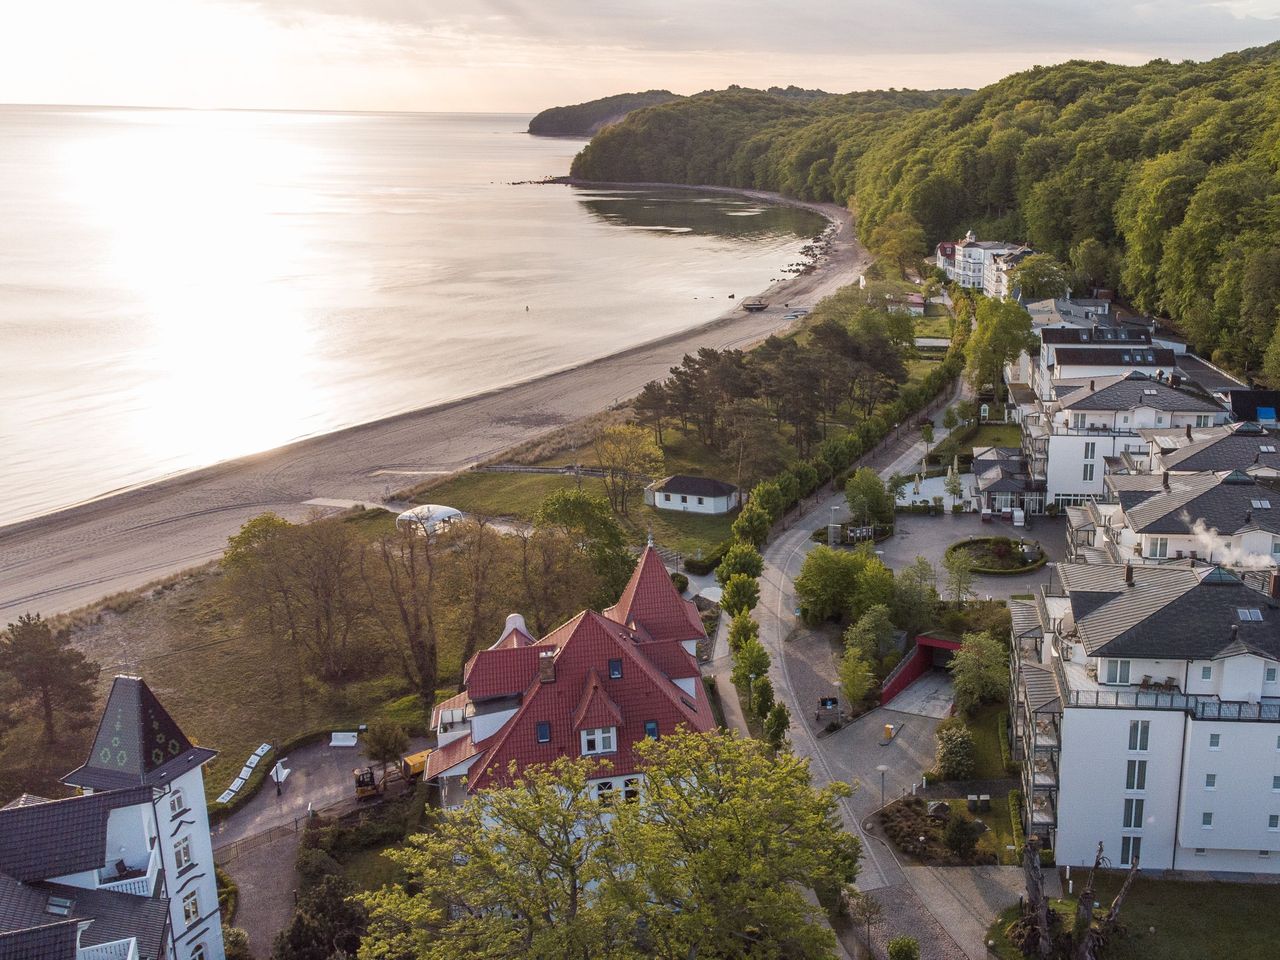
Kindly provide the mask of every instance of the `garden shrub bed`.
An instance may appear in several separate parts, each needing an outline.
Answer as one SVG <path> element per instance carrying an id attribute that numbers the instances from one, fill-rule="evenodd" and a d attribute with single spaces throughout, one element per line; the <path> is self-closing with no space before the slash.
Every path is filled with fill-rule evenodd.
<path id="1" fill-rule="evenodd" d="M 1037 540 L 1021 540 L 1000 536 L 971 538 L 951 544 L 945 552 L 949 556 L 960 550 L 970 555 L 970 572 L 983 575 L 1015 575 L 1034 571 L 1044 566 L 1047 561 L 1047 554 Z"/>
<path id="2" fill-rule="evenodd" d="M 920 862 L 931 865 L 994 865 L 1001 861 L 996 846 L 997 832 L 989 826 L 990 815 L 983 821 L 988 829 L 979 836 L 972 857 L 961 859 L 948 848 L 945 839 L 946 827 L 951 817 L 974 821 L 959 801 L 948 801 L 950 809 L 943 819 L 929 816 L 927 802 L 919 796 L 907 796 L 891 803 L 882 810 L 878 818 L 886 835 L 903 854 Z M 993 807 L 991 814 L 999 814 Z"/>

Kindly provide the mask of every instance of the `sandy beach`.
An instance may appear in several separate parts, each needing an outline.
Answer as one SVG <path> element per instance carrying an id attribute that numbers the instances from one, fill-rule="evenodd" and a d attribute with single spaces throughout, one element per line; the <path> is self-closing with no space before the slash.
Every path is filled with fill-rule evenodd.
<path id="1" fill-rule="evenodd" d="M 227 539 L 247 520 L 267 510 L 298 520 L 318 509 L 337 509 L 349 502 L 380 503 L 391 493 L 435 474 L 453 472 L 491 458 L 509 448 L 627 398 L 699 347 L 744 347 L 787 327 L 785 303 L 807 307 L 857 278 L 871 260 L 855 238 L 851 214 L 835 205 L 804 203 L 768 193 L 701 188 L 804 207 L 826 216 L 836 227 L 829 254 L 810 273 L 773 284 L 761 293 L 771 304 L 764 312 L 748 313 L 737 306 L 702 326 L 614 355 L 464 400 L 372 422 L 164 480 L 0 529 L 0 625 L 24 612 L 61 613 L 219 556 Z"/>

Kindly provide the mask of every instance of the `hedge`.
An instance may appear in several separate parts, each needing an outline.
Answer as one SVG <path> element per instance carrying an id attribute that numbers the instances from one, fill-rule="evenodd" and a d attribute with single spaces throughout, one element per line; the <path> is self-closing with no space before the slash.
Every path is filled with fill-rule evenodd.
<path id="1" fill-rule="evenodd" d="M 1026 842 L 1021 819 L 1022 794 L 1018 789 L 1012 789 L 1008 795 L 1008 805 L 1010 813 L 1015 849 L 1020 851 Z"/>
<path id="2" fill-rule="evenodd" d="M 696 575 L 705 575 L 714 572 L 721 562 L 725 553 L 730 545 L 730 541 L 723 541 L 700 559 L 693 557 L 685 557 L 684 562 L 684 567 L 687 572 Z"/>
<path id="3" fill-rule="evenodd" d="M 687 590 L 689 586 L 689 581 L 687 576 L 677 571 L 672 571 L 670 576 L 679 593 L 684 594 Z"/>
<path id="4" fill-rule="evenodd" d="M 1047 554 L 1038 541 L 1031 541 L 1041 550 L 1039 559 L 1029 564 L 1013 568 L 996 568 L 980 567 L 970 563 L 970 571 L 975 574 L 993 576 L 1012 576 L 1032 572 L 1041 568 L 1047 563 Z M 944 551 L 948 556 L 954 551 L 962 548 L 972 543 L 995 539 L 994 537 L 971 537 L 967 539 L 952 544 Z"/>

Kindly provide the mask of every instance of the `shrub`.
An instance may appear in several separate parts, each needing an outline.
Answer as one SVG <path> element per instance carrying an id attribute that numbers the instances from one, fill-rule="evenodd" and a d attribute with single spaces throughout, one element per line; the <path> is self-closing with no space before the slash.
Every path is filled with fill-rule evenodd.
<path id="1" fill-rule="evenodd" d="M 669 574 L 679 593 L 683 594 L 688 590 L 689 584 L 688 577 L 678 571 L 674 571 Z"/>
<path id="2" fill-rule="evenodd" d="M 684 568 L 688 573 L 696 575 L 705 575 L 710 573 L 718 567 L 729 545 L 728 540 L 718 545 L 700 559 L 693 557 L 686 557 L 684 561 Z"/>
<path id="3" fill-rule="evenodd" d="M 219 907 L 224 924 L 229 924 L 234 920 L 238 905 L 238 886 L 229 874 L 220 867 L 215 865 L 215 876 Z"/>
<path id="4" fill-rule="evenodd" d="M 731 576 L 725 584 L 721 599 L 721 607 L 733 617 L 743 611 L 749 611 L 755 607 L 759 599 L 759 589 L 758 582 L 748 575 L 739 573 Z"/>
<path id="5" fill-rule="evenodd" d="M 758 578 L 763 573 L 763 560 L 758 550 L 751 543 L 736 541 L 725 550 L 721 561 L 716 570 L 716 577 L 721 586 L 725 586 L 728 580 L 736 574 L 744 574 L 752 578 Z"/>
<path id="6" fill-rule="evenodd" d="M 228 926 L 224 924 L 222 928 L 225 960 L 254 960 L 249 947 L 249 939 L 246 931 L 239 928 Z"/>
<path id="7" fill-rule="evenodd" d="M 950 851 L 959 859 L 967 861 L 973 857 L 979 835 L 976 825 L 961 815 L 957 814 L 950 817 L 943 833 L 944 842 Z"/>
<path id="8" fill-rule="evenodd" d="M 939 775 L 946 780 L 964 780 L 972 777 L 976 762 L 976 752 L 972 734 L 967 727 L 959 726 L 940 729 L 937 734 L 936 758 Z"/>
<path id="9" fill-rule="evenodd" d="M 341 871 L 341 867 L 335 858 L 323 849 L 309 849 L 305 848 L 298 853 L 296 866 L 302 889 L 313 887 L 326 877 L 338 875 Z"/>
<path id="10" fill-rule="evenodd" d="M 891 939 L 888 943 L 888 960 L 920 960 L 919 942 L 916 938 L 908 936 L 901 936 Z"/>
<path id="11" fill-rule="evenodd" d="M 957 708 L 967 715 L 972 715 L 983 703 L 999 701 L 1005 694 L 1008 681 L 1007 655 L 1003 644 L 988 633 L 968 633 L 963 636 L 962 646 L 953 655 L 950 668 L 954 687 L 954 700 Z"/>

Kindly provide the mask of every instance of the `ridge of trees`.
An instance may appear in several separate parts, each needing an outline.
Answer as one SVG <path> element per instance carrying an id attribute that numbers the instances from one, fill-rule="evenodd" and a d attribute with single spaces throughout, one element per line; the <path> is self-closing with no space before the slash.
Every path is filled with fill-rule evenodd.
<path id="1" fill-rule="evenodd" d="M 574 160 L 574 175 L 597 180 L 655 180 L 773 190 L 804 199 L 856 205 L 864 240 L 896 214 L 918 222 L 929 245 L 972 229 L 984 237 L 1024 241 L 1074 268 L 1079 280 L 1118 289 L 1140 312 L 1167 314 L 1200 353 L 1239 371 L 1280 385 L 1280 284 L 1273 264 L 1280 255 L 1280 43 L 1200 62 L 1155 60 L 1139 67 L 1076 60 L 1050 67 L 1037 66 L 964 96 L 941 96 L 946 92 L 880 91 L 803 103 L 746 91 L 710 94 L 648 109 L 599 134 Z"/>
<path id="2" fill-rule="evenodd" d="M 632 111 L 642 108 L 681 99 L 679 95 L 667 90 L 649 90 L 641 92 L 618 94 L 572 105 L 558 106 L 542 110 L 529 121 L 528 130 L 530 134 L 544 136 L 590 136 L 606 125 L 620 120 Z"/>

